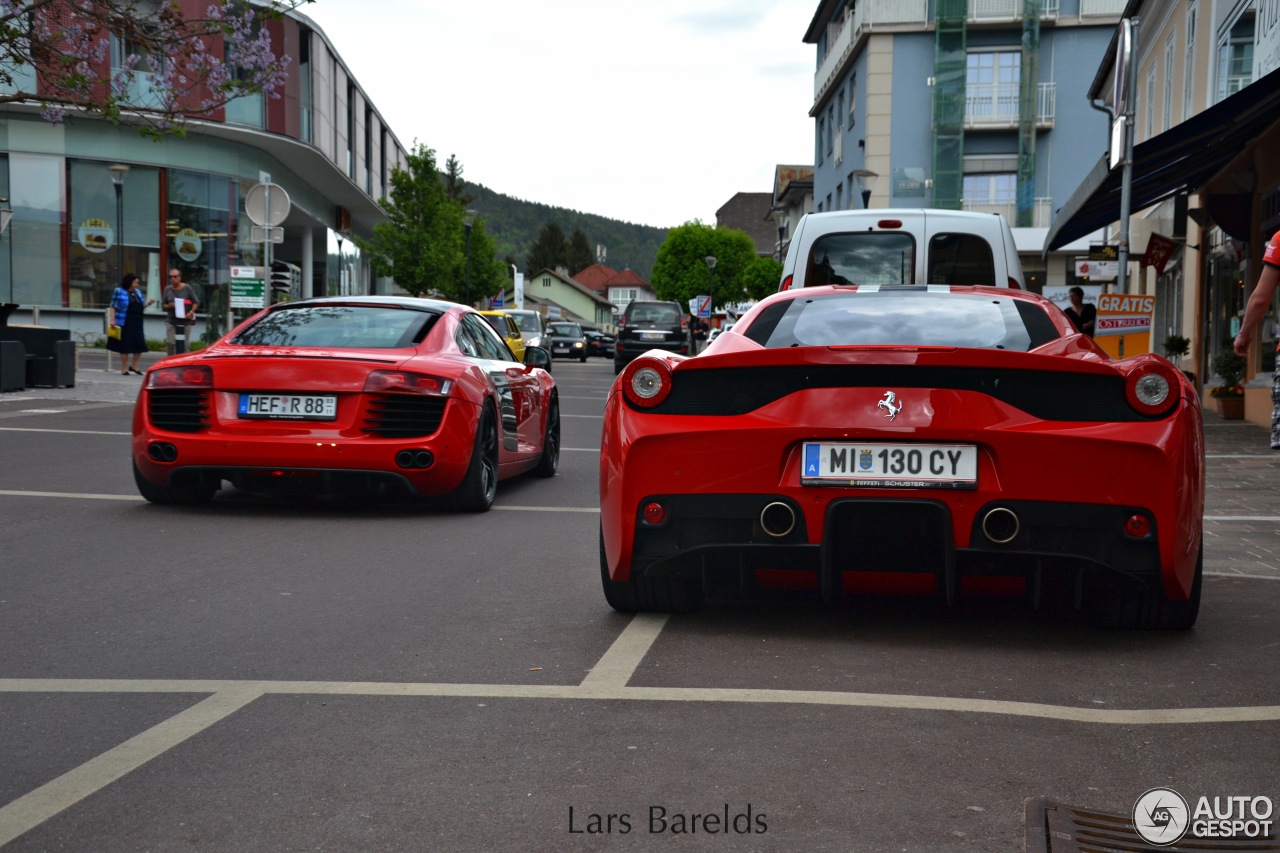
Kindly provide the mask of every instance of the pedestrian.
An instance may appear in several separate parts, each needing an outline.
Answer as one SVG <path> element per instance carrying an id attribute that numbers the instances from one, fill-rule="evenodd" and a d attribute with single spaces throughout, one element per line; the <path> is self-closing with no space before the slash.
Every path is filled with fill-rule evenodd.
<path id="1" fill-rule="evenodd" d="M 107 350 L 119 353 L 121 374 L 126 376 L 130 373 L 141 375 L 139 368 L 140 355 L 148 350 L 145 336 L 143 310 L 156 302 L 150 298 L 144 302 L 140 287 L 140 279 L 136 274 L 128 273 L 123 278 L 120 284 L 113 292 L 107 312 L 108 329 L 118 327 L 119 335 L 109 334 L 107 340 Z"/>
<path id="2" fill-rule="evenodd" d="M 168 283 L 162 294 L 163 305 L 166 315 L 167 353 L 172 356 L 176 351 L 177 327 L 182 326 L 184 340 L 189 344 L 190 331 L 193 326 L 199 303 L 194 290 L 182 280 L 180 270 L 170 269 L 168 273 Z M 178 311 L 178 300 L 182 300 L 182 312 Z"/>
<path id="3" fill-rule="evenodd" d="M 695 315 L 691 324 L 691 328 L 694 342 L 693 349 L 694 354 L 700 353 L 705 347 L 709 330 L 709 324 L 700 317 Z"/>
<path id="4" fill-rule="evenodd" d="M 1069 307 L 1065 309 L 1065 313 L 1069 316 L 1079 331 L 1091 338 L 1094 337 L 1096 318 L 1096 307 L 1091 304 L 1085 304 L 1083 300 L 1084 296 L 1083 288 L 1074 285 L 1068 291 L 1070 303 Z"/>
<path id="5" fill-rule="evenodd" d="M 1253 330 L 1270 309 L 1273 296 L 1280 281 L 1280 231 L 1271 238 L 1264 252 L 1262 269 L 1257 282 L 1247 303 L 1239 331 L 1234 340 L 1233 349 L 1239 356 L 1247 356 L 1252 342 Z M 1273 450 L 1280 450 L 1280 369 L 1273 372 L 1272 402 L 1273 406 L 1270 445 Z M 1280 343 L 1276 349 L 1280 353 Z"/>

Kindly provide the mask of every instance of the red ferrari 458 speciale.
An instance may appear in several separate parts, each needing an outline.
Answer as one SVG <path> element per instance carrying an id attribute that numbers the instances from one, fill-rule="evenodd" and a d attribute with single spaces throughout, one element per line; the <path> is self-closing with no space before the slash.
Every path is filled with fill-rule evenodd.
<path id="1" fill-rule="evenodd" d="M 1115 360 L 1073 327 L 1060 309 L 1040 295 L 1004 288 L 941 285 L 857 286 L 810 287 L 776 294 L 756 305 L 697 358 L 652 351 L 633 361 L 613 385 L 606 406 L 600 467 L 602 581 L 607 602 L 619 611 L 691 611 L 710 593 L 777 586 L 818 591 L 827 600 L 848 592 L 937 595 L 949 603 L 967 594 L 1025 595 L 1037 604 L 1052 600 L 1089 608 L 1103 625 L 1187 629 L 1197 620 L 1202 573 L 1203 427 L 1199 399 L 1184 374 L 1162 357 L 1146 354 Z"/>
<path id="2" fill-rule="evenodd" d="M 254 315 L 207 349 L 162 360 L 147 372 L 134 410 L 132 452 L 136 484 L 143 497 L 155 503 L 208 502 L 225 482 L 243 490 L 271 492 L 340 492 L 444 497 L 463 510 L 485 511 L 493 504 L 498 480 L 526 472 L 549 477 L 556 473 L 561 448 L 557 392 L 547 351 L 532 346 L 521 364 L 482 316 L 464 305 L 426 299 L 387 297 L 337 297 L 277 304 Z"/>

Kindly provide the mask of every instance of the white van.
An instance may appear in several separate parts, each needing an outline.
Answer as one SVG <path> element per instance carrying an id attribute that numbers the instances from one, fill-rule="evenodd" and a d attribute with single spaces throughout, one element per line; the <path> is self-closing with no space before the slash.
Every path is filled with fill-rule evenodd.
<path id="1" fill-rule="evenodd" d="M 801 219 L 792 238 L 783 269 L 780 290 L 832 284 L 880 285 L 940 284 L 1005 286 L 1024 289 L 1025 283 L 1012 233 L 1005 219 L 998 214 L 936 209 L 867 209 L 806 214 Z"/>

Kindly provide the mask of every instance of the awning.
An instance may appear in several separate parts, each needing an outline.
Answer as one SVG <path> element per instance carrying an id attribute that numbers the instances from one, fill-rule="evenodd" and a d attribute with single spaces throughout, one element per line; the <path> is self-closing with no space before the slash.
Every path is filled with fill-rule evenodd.
<path id="1" fill-rule="evenodd" d="M 1251 144 L 1280 121 L 1280 70 L 1274 71 L 1227 98 L 1165 132 L 1134 146 L 1131 186 L 1131 212 L 1138 212 L 1181 192 L 1193 192 L 1208 182 Z M 1107 155 L 1103 156 L 1069 200 L 1059 209 L 1049 229 L 1043 251 L 1047 253 L 1119 220 L 1123 166 L 1109 168 Z"/>

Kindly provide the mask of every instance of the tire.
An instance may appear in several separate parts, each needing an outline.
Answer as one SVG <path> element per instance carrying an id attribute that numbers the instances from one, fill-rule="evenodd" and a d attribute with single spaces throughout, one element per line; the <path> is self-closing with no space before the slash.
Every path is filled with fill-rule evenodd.
<path id="1" fill-rule="evenodd" d="M 615 358 L 614 361 L 614 371 L 615 375 L 619 375 L 625 367 L 624 363 Z"/>
<path id="2" fill-rule="evenodd" d="M 585 352 L 580 358 L 581 363 L 586 363 L 588 358 L 588 356 Z"/>
<path id="3" fill-rule="evenodd" d="M 640 578 L 633 572 L 629 581 L 619 582 L 612 579 L 608 569 L 601 528 L 599 540 L 601 581 L 606 602 L 616 611 L 625 613 L 644 612 L 656 612 L 678 614 L 695 612 L 701 608 L 704 596 L 702 584 L 699 579 L 662 577 L 654 578 Z"/>
<path id="4" fill-rule="evenodd" d="M 459 511 L 479 513 L 486 512 L 492 507 L 496 495 L 498 462 L 498 436 L 492 408 L 486 405 L 483 411 L 477 431 L 470 463 L 462 482 L 453 495 L 453 504 Z"/>
<path id="5" fill-rule="evenodd" d="M 1197 621 L 1200 604 L 1203 573 L 1203 547 L 1202 543 L 1196 566 L 1190 597 L 1184 601 L 1170 601 L 1165 596 L 1162 584 L 1158 582 L 1143 591 L 1119 586 L 1108 588 L 1098 597 L 1093 614 L 1095 622 L 1105 628 L 1152 630 L 1189 630 Z"/>
<path id="6" fill-rule="evenodd" d="M 143 498 L 151 503 L 159 505 L 196 505 L 210 502 L 218 489 L 210 487 L 164 487 L 155 485 L 143 477 L 135 462 L 133 466 L 133 470 L 136 487 Z"/>
<path id="7" fill-rule="evenodd" d="M 542 455 L 537 466 L 533 470 L 533 474 L 538 477 L 552 477 L 557 473 L 560 454 L 560 422 L 558 397 L 553 395 L 550 400 L 544 433 Z"/>

